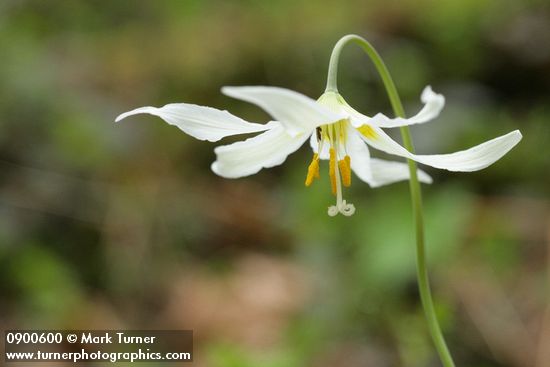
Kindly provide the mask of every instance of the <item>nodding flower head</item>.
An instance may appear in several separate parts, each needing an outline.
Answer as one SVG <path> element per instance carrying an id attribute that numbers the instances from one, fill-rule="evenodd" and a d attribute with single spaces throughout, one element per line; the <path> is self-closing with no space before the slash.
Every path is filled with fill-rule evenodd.
<path id="1" fill-rule="evenodd" d="M 336 204 L 328 207 L 328 215 L 334 216 L 340 213 L 347 217 L 355 213 L 355 206 L 343 199 L 343 189 L 351 185 L 353 172 L 362 181 L 374 188 L 410 178 L 407 163 L 384 160 L 370 157 L 369 146 L 389 154 L 407 158 L 432 167 L 454 171 L 474 171 L 482 169 L 497 161 L 521 140 L 521 133 L 517 130 L 466 150 L 448 154 L 422 155 L 413 154 L 389 137 L 382 129 L 424 123 L 438 116 L 444 105 L 445 100 L 443 96 L 432 91 L 428 85 L 420 96 L 424 106 L 416 115 L 409 118 L 390 118 L 380 113 L 370 117 L 360 113 L 347 104 L 341 95 L 333 91 L 327 91 L 317 101 L 294 91 L 277 87 L 255 86 L 240 87 L 223 87 L 222 92 L 229 96 L 258 105 L 273 117 L 273 121 L 263 124 L 248 122 L 224 110 L 184 103 L 169 104 L 162 107 L 141 107 L 122 114 L 115 119 L 119 121 L 129 116 L 144 113 L 158 116 L 169 124 L 198 139 L 215 142 L 227 136 L 251 133 L 261 133 L 251 138 L 215 148 L 216 160 L 211 167 L 216 174 L 228 178 L 237 178 L 255 174 L 263 168 L 268 168 L 282 164 L 290 154 L 294 152 L 309 139 L 313 153 L 313 157 L 307 169 L 305 185 L 309 186 L 321 176 L 321 160 L 328 160 L 328 175 L 332 192 L 336 197 Z M 418 177 L 421 182 L 432 183 L 430 176 L 418 169 Z"/>

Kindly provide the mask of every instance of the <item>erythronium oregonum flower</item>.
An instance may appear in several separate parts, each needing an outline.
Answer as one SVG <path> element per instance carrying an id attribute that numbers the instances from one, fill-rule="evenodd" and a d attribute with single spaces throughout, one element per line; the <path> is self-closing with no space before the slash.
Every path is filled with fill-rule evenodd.
<path id="1" fill-rule="evenodd" d="M 423 155 L 413 154 L 389 137 L 382 129 L 424 123 L 437 117 L 444 106 L 445 100 L 443 96 L 432 91 L 431 87 L 426 87 L 420 97 L 425 106 L 412 118 L 390 118 L 380 113 L 372 117 L 361 114 L 348 105 L 341 95 L 334 91 L 327 91 L 316 101 L 302 94 L 283 88 L 262 86 L 222 87 L 223 94 L 258 105 L 271 115 L 274 120 L 266 124 L 250 123 L 225 111 L 209 107 L 183 103 L 168 104 L 163 107 L 141 107 L 122 114 L 115 118 L 117 122 L 129 116 L 144 113 L 155 115 L 186 133 L 200 140 L 215 142 L 227 136 L 260 132 L 257 136 L 235 143 L 215 148 L 217 158 L 210 168 L 217 174 L 226 178 L 237 178 L 254 174 L 262 169 L 279 165 L 309 139 L 313 152 L 313 158 L 307 170 L 305 185 L 310 186 L 314 180 L 320 177 L 319 168 L 320 160 L 329 160 L 328 170 L 332 191 L 336 198 L 336 204 L 328 208 L 328 215 L 334 216 L 340 213 L 348 217 L 355 212 L 355 207 L 343 199 L 342 186 L 347 187 L 351 185 L 351 172 L 373 188 L 410 178 L 407 164 L 370 157 L 368 146 L 393 155 L 404 157 L 435 168 L 464 172 L 483 169 L 501 158 L 521 140 L 522 134 L 517 130 L 466 150 L 449 154 Z M 418 169 L 418 177 L 421 182 L 431 183 L 432 179 L 424 172 Z"/>
<path id="2" fill-rule="evenodd" d="M 521 133 L 517 130 L 466 150 L 448 154 L 416 155 L 408 125 L 424 123 L 437 117 L 444 106 L 445 98 L 427 86 L 420 97 L 425 106 L 414 117 L 406 118 L 399 95 L 389 72 L 380 56 L 368 41 L 356 35 L 346 35 L 337 42 L 331 54 L 325 93 L 316 101 L 294 91 L 275 87 L 223 87 L 222 92 L 229 96 L 255 104 L 267 111 L 275 119 L 267 124 L 249 123 L 227 112 L 208 107 L 182 103 L 166 105 L 160 108 L 144 106 L 117 116 L 116 122 L 135 114 L 146 113 L 158 116 L 195 138 L 214 142 L 231 135 L 260 132 L 257 136 L 215 149 L 217 159 L 212 165 L 212 170 L 221 177 L 236 178 L 251 175 L 263 169 L 282 164 L 288 155 L 294 152 L 309 139 L 313 152 L 313 158 L 307 169 L 305 185 L 310 186 L 314 180 L 320 177 L 320 160 L 329 160 L 328 171 L 333 194 L 336 195 L 336 204 L 328 208 L 328 214 L 333 217 L 339 213 L 350 217 L 355 211 L 355 207 L 342 198 L 342 187 L 351 186 L 351 172 L 373 188 L 403 180 L 409 180 L 416 234 L 417 277 L 420 296 L 431 336 L 442 363 L 446 367 L 456 367 L 453 360 L 436 317 L 428 277 L 424 236 L 424 225 L 420 182 L 431 183 L 431 178 L 424 172 L 416 168 L 416 162 L 441 169 L 464 172 L 480 170 L 494 163 L 515 146 L 522 138 Z M 380 113 L 371 117 L 361 114 L 348 105 L 337 90 L 337 73 L 340 54 L 343 48 L 352 42 L 363 49 L 373 63 L 383 82 L 396 117 L 390 118 Z M 387 153 L 407 158 L 407 164 L 379 159 L 370 157 L 369 146 Z M 399 127 L 405 148 L 390 138 L 382 129 Z"/>

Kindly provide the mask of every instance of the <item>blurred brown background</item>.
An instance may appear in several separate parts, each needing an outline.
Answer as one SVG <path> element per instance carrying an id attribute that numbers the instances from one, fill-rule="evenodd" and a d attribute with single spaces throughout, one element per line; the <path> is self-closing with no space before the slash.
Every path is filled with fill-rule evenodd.
<path id="1" fill-rule="evenodd" d="M 546 0 L 293 1 L 27 1 L 3 0 L 0 5 L 0 319 L 1 329 L 195 329 L 195 365 L 203 367 L 278 366 L 439 366 L 420 307 L 415 278 L 414 235 L 406 182 L 374 190 L 356 180 L 347 196 L 358 208 L 353 218 L 328 218 L 325 208 L 333 203 L 327 179 L 307 189 L 302 185 L 311 153 L 304 147 L 281 166 L 248 178 L 227 181 L 210 172 L 214 145 L 194 140 L 153 116 L 139 116 L 114 125 L 117 114 L 139 106 L 186 102 L 226 109 L 251 121 L 267 121 L 268 116 L 257 108 L 221 95 L 222 85 L 272 85 L 295 89 L 316 99 L 323 91 L 330 52 L 335 42 L 348 32 L 364 36 L 378 48 L 393 75 L 409 115 L 420 109 L 419 94 L 428 83 L 447 97 L 447 106 L 438 120 L 412 129 L 419 153 L 443 153 L 463 149 L 518 128 L 525 139 L 501 161 L 480 172 L 459 174 L 427 168 L 435 182 L 424 190 L 430 268 L 439 317 L 458 366 L 550 367 L 550 203 L 550 102 L 550 3 Z M 340 70 L 340 90 L 349 102 L 366 114 L 390 111 L 383 87 L 368 59 L 358 49 L 345 49 Z"/>

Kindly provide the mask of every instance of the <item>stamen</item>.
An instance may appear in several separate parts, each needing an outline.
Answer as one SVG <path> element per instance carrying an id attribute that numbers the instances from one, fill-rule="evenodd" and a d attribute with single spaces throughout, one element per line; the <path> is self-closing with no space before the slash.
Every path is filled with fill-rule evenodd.
<path id="1" fill-rule="evenodd" d="M 322 131 L 326 135 L 326 139 L 330 143 L 329 156 L 329 173 L 332 191 L 336 198 L 336 205 L 333 205 L 328 208 L 328 216 L 335 216 L 339 213 L 345 216 L 350 216 L 354 214 L 355 210 L 354 205 L 343 200 L 342 193 L 342 186 L 350 186 L 351 182 L 351 158 L 346 154 L 345 129 L 346 126 L 340 123 L 336 123 L 323 128 Z M 343 159 L 338 162 L 338 155 L 344 155 Z M 319 145 L 325 140 L 323 139 Z M 321 151 L 321 146 L 318 150 Z"/>
<path id="2" fill-rule="evenodd" d="M 320 177 L 319 170 L 319 157 L 318 153 L 314 153 L 313 158 L 308 168 L 307 176 L 305 182 L 305 186 L 308 187 L 311 185 L 314 179 L 318 179 Z"/>
<path id="3" fill-rule="evenodd" d="M 342 182 L 345 187 L 349 187 L 351 184 L 351 175 L 350 156 L 346 155 L 343 160 L 338 161 L 339 169 L 341 174 Z"/>
<path id="4" fill-rule="evenodd" d="M 337 195 L 337 190 L 336 163 L 336 153 L 334 148 L 330 148 L 329 153 L 330 157 L 329 164 L 329 173 L 331 185 L 331 187 L 333 195 Z"/>

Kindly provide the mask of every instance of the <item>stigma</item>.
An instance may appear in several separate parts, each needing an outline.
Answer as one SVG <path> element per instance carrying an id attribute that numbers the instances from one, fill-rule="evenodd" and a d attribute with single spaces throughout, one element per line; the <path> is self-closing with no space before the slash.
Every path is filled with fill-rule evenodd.
<path id="1" fill-rule="evenodd" d="M 355 208 L 353 204 L 347 202 L 343 198 L 343 187 L 349 187 L 351 184 L 351 159 L 346 150 L 346 135 L 347 121 L 339 121 L 331 125 L 325 125 L 317 129 L 316 135 L 319 153 L 314 153 L 312 160 L 308 167 L 305 182 L 306 187 L 310 187 L 314 180 L 320 178 L 319 167 L 320 154 L 325 146 L 329 146 L 329 177 L 332 194 L 336 197 L 336 204 L 328 207 L 328 216 L 335 216 L 339 213 L 345 216 L 352 216 L 355 212 Z"/>

